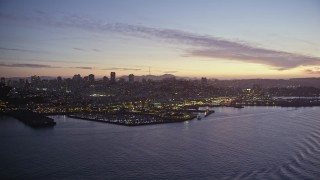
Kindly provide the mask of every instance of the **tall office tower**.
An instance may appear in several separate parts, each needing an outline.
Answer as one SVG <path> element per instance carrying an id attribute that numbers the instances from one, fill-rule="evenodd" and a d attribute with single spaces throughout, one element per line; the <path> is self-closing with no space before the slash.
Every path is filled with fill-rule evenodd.
<path id="1" fill-rule="evenodd" d="M 75 74 L 72 79 L 74 82 L 80 82 L 82 79 L 81 75 L 79 74 Z"/>
<path id="2" fill-rule="evenodd" d="M 115 72 L 111 72 L 110 75 L 110 80 L 112 83 L 116 82 L 116 73 Z"/>
<path id="3" fill-rule="evenodd" d="M 62 77 L 60 76 L 57 77 L 57 82 L 60 83 L 62 82 Z"/>
<path id="4" fill-rule="evenodd" d="M 202 77 L 201 80 L 201 85 L 203 86 L 207 86 L 207 84 L 208 82 L 206 77 Z"/>
<path id="5" fill-rule="evenodd" d="M 93 74 L 91 74 L 88 76 L 88 80 L 91 82 L 94 82 L 95 78 Z"/>
<path id="6" fill-rule="evenodd" d="M 105 82 L 105 83 L 109 81 L 109 78 L 106 76 L 103 77 L 103 82 Z"/>
<path id="7" fill-rule="evenodd" d="M 60 89 L 61 89 L 62 83 L 62 78 L 63 77 L 59 76 L 57 78 L 57 88 Z"/>
<path id="8" fill-rule="evenodd" d="M 131 74 L 129 76 L 129 82 L 132 83 L 134 82 L 134 76 L 135 75 Z"/>

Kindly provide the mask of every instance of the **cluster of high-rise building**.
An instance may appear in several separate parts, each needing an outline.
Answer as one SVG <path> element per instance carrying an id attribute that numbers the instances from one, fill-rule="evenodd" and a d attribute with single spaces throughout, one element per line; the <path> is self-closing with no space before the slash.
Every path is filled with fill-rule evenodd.
<path id="1" fill-rule="evenodd" d="M 80 74 L 77 74 L 73 76 L 72 80 L 78 81 L 83 79 L 84 81 L 92 82 L 96 81 L 95 76 L 94 74 L 90 74 L 87 76 L 85 76 L 82 78 Z M 117 81 L 116 76 L 116 72 L 111 72 L 110 74 L 110 78 L 106 77 L 108 76 L 103 76 L 102 80 L 105 82 L 116 83 Z M 134 76 L 133 74 L 129 74 L 128 79 L 127 81 L 130 82 L 134 82 Z M 121 81 L 125 81 L 125 79 L 120 79 Z"/>
<path id="2" fill-rule="evenodd" d="M 97 79 L 95 79 L 95 75 L 94 74 L 90 74 L 87 76 L 85 76 L 82 78 L 80 74 L 75 74 L 72 79 L 73 80 L 78 81 L 83 79 L 85 81 L 92 82 L 93 82 Z M 116 72 L 111 72 L 110 74 L 110 78 L 109 78 L 106 76 L 105 76 L 101 79 L 106 82 L 109 81 L 113 83 L 117 82 L 116 81 Z"/>
<path id="3" fill-rule="evenodd" d="M 53 80 L 45 80 L 40 78 L 40 76 L 34 75 L 29 78 L 16 80 L 6 80 L 6 78 L 5 77 L 1 77 L 0 82 L 3 84 L 16 87 L 22 87 L 26 85 L 27 84 L 31 85 L 35 87 L 39 86 L 44 83 L 47 82 L 51 81 Z M 58 78 L 54 80 L 53 81 L 57 81 L 58 84 L 61 84 L 64 80 L 68 82 L 69 81 L 71 81 L 75 83 L 79 83 L 83 81 L 86 82 L 93 82 L 97 81 L 94 74 L 90 74 L 87 76 L 82 77 L 80 74 L 76 74 L 71 78 L 66 78 L 63 80 L 64 79 L 60 76 L 56 77 Z M 109 79 L 107 76 L 103 76 L 102 81 L 104 82 L 115 83 L 117 82 L 116 73 L 117 72 L 112 72 L 111 71 Z M 135 77 L 134 74 L 129 74 L 127 81 L 129 82 L 132 83 L 135 81 Z M 118 79 L 123 82 L 124 81 L 126 81 L 126 80 L 122 78 Z"/>

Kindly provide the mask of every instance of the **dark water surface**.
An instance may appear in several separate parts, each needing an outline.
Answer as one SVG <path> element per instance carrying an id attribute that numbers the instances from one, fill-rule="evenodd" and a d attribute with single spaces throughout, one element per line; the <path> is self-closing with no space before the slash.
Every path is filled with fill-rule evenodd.
<path id="1" fill-rule="evenodd" d="M 226 108 L 216 108 L 216 113 L 199 121 L 195 120 L 179 123 L 132 127 L 128 127 L 68 118 L 64 116 L 54 116 L 57 125 L 53 128 L 45 129 L 33 129 L 10 117 L 6 116 L 0 117 L 0 179 L 320 179 L 320 107 L 302 108 L 254 107 L 245 107 L 244 109 Z"/>

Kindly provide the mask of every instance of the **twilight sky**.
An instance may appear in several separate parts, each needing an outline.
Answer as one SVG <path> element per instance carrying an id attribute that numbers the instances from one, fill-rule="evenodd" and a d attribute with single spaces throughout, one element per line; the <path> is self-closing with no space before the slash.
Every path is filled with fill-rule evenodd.
<path id="1" fill-rule="evenodd" d="M 222 79 L 245 78 L 280 78 L 303 77 L 320 77 L 320 0 L 267 0 L 263 1 L 249 0 L 143 0 L 36 0 L 0 0 L 0 76 L 9 77 L 18 77 L 35 75 L 46 76 L 71 76 L 75 74 L 87 75 L 91 73 L 100 76 L 109 75 L 111 71 L 115 71 L 119 75 L 133 74 L 138 75 L 148 74 L 150 66 L 151 74 L 158 75 L 168 73 L 180 76 L 217 78 Z"/>

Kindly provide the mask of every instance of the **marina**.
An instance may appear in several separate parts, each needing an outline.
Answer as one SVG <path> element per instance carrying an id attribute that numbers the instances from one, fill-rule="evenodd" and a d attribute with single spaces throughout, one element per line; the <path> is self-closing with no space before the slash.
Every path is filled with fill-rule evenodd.
<path id="1" fill-rule="evenodd" d="M 154 114 L 148 114 L 128 113 L 122 114 L 94 113 L 79 113 L 66 115 L 71 118 L 75 118 L 85 120 L 100 122 L 115 124 L 120 125 L 130 126 L 149 125 L 153 124 L 170 123 L 174 123 L 181 122 L 197 118 L 199 117 L 194 114 L 189 114 L 172 112 L 170 114 L 169 112 L 162 114 L 158 115 Z M 201 114 L 204 114 L 203 118 L 208 116 L 213 113 L 215 112 L 211 110 L 212 111 L 204 111 L 206 112 Z"/>

